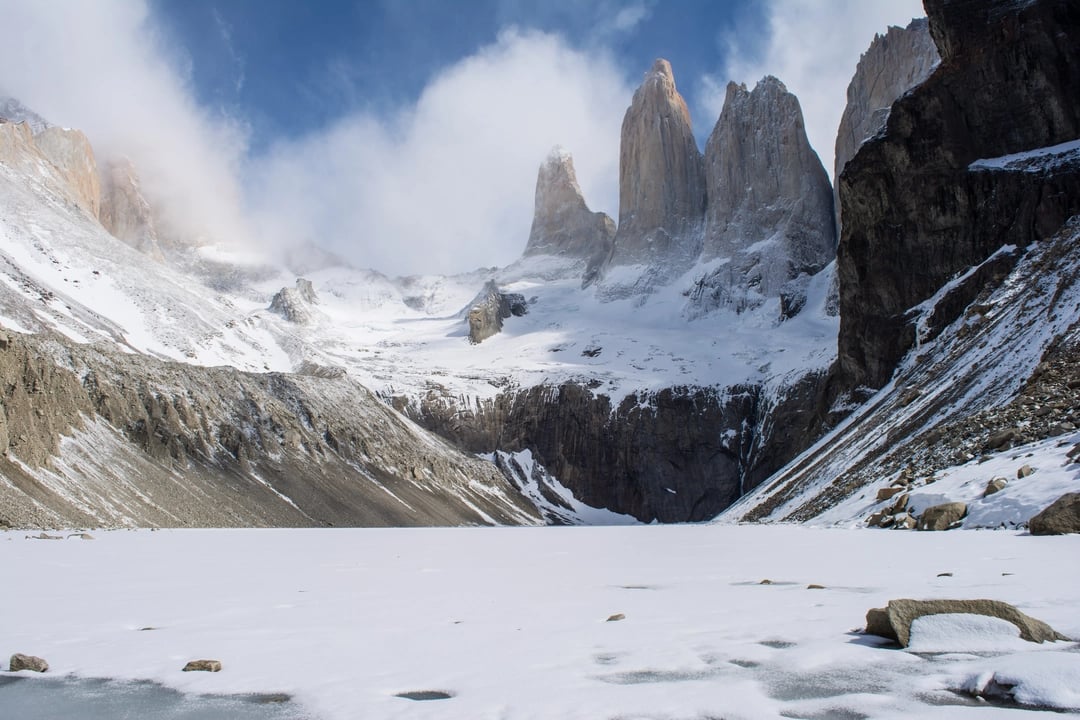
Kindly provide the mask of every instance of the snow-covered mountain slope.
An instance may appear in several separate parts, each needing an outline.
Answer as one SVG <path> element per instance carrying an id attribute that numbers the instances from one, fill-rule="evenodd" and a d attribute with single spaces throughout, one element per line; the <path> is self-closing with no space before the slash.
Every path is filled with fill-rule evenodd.
<path id="1" fill-rule="evenodd" d="M 1005 246 L 983 265 L 989 267 L 1006 256 L 1022 254 L 1015 267 L 994 291 L 985 291 L 963 316 L 930 338 L 934 310 L 981 268 L 961 273 L 918 309 L 919 344 L 906 357 L 891 382 L 852 412 L 849 418 L 781 470 L 767 483 L 725 512 L 720 521 L 804 521 L 812 523 L 862 525 L 871 514 L 895 507 L 897 497 L 878 500 L 879 488 L 902 487 L 913 514 L 946 501 L 969 502 L 967 526 L 1020 525 L 1065 492 L 1080 490 L 1080 469 L 1067 454 L 1080 439 L 1080 275 L 1080 260 L 1074 250 L 1080 239 L 1080 218 L 1075 218 L 1050 240 L 1022 250 Z M 1002 491 L 983 498 L 987 483 L 997 476 L 1012 480 Z M 1031 477 L 1016 478 L 1023 464 L 1038 470 Z"/>

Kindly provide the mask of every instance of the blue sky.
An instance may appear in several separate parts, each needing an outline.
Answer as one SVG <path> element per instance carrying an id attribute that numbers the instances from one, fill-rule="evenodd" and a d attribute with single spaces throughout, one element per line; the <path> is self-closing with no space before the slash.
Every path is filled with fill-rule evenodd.
<path id="1" fill-rule="evenodd" d="M 561 35 L 571 47 L 608 50 L 630 82 L 647 69 L 656 57 L 668 57 L 681 77 L 722 76 L 732 42 L 750 58 L 759 52 L 768 29 L 764 3 L 745 0 L 646 0 L 587 2 L 571 0 L 483 0 L 475 2 L 444 0 L 326 0 L 305 3 L 266 0 L 152 0 L 153 13 L 175 47 L 185 56 L 199 101 L 245 118 L 251 125 L 253 146 L 258 149 L 283 136 L 299 137 L 357 110 L 383 112 L 412 102 L 439 71 L 495 42 L 500 31 L 510 26 Z M 715 118 L 702 118 L 697 129 L 703 143 Z M 682 91 L 693 108 L 699 89 L 691 82 Z"/>
<path id="2" fill-rule="evenodd" d="M 856 63 L 876 33 L 924 14 L 919 0 L 323 0 L 283 2 L 279 0 L 0 0 L 0 93 L 14 96 L 53 122 L 86 132 L 101 166 L 122 155 L 134 162 L 144 190 L 166 224 L 183 237 L 288 256 L 317 244 L 354 264 L 394 274 L 447 273 L 510 263 L 519 256 L 529 235 L 537 168 L 554 145 L 572 152 L 580 185 L 590 207 L 618 218 L 619 126 L 636 86 L 656 56 L 670 59 L 702 145 L 719 116 L 728 80 L 753 84 L 766 74 L 777 75 L 800 100 L 811 145 L 831 173 L 836 130 Z"/>

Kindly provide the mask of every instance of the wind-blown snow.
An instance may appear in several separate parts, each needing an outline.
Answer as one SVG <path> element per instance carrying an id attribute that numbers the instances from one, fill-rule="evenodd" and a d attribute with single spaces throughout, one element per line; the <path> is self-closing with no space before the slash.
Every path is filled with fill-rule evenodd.
<path id="1" fill-rule="evenodd" d="M 1056 145 L 993 158 L 980 159 L 972 162 L 969 166 L 969 170 L 1022 170 L 1028 172 L 1039 172 L 1052 170 L 1080 159 L 1080 139 Z"/>
<path id="2" fill-rule="evenodd" d="M 0 594 L 0 658 L 18 652 L 40 655 L 51 664 L 48 675 L 154 680 L 189 693 L 288 693 L 311 720 L 370 718 L 703 718 L 857 717 L 900 718 L 1027 717 L 1025 710 L 982 707 L 954 691 L 996 672 L 999 682 L 1017 680 L 1017 696 L 1057 707 L 1077 708 L 1075 644 L 1021 644 L 979 656 L 946 629 L 917 626 L 916 636 L 958 651 L 939 655 L 881 647 L 882 640 L 859 634 L 866 610 L 898 597 L 988 597 L 1010 602 L 1073 638 L 1080 635 L 1080 585 L 1068 562 L 1080 554 L 1080 536 L 1041 538 L 1013 533 L 891 533 L 791 527 L 690 525 L 592 528 L 371 530 L 95 531 L 96 539 L 36 540 L 15 532 L 0 533 L 0 560 L 7 592 Z M 182 673 L 185 662 L 203 657 L 222 661 L 220 673 Z M 452 698 L 422 703 L 394 696 L 399 692 L 446 691 Z"/>

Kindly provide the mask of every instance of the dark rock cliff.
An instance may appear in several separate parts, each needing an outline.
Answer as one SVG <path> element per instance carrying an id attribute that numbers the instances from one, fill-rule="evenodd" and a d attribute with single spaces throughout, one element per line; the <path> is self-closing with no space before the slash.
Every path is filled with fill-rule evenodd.
<path id="1" fill-rule="evenodd" d="M 917 306 L 938 292 L 958 273 L 981 263 L 1004 245 L 1025 246 L 1052 236 L 1069 217 L 1080 212 L 1080 164 L 1052 153 L 1041 160 L 976 162 L 1066 143 L 1080 137 L 1080 5 L 1072 0 L 1042 0 L 1022 3 L 957 0 L 925 0 L 932 33 L 942 61 L 926 81 L 893 105 L 884 131 L 865 143 L 848 163 L 838 182 L 844 222 L 838 253 L 840 296 L 839 374 L 842 387 L 879 387 L 888 381 L 899 360 L 916 342 Z M 950 302 L 936 303 L 934 325 L 940 328 L 952 320 L 973 300 L 986 281 L 1003 277 L 1010 267 L 1000 265 L 989 276 L 971 279 L 950 290 Z"/>
<path id="2" fill-rule="evenodd" d="M 645 522 L 702 521 L 713 517 L 791 458 L 817 436 L 824 413 L 824 375 L 813 374 L 771 395 L 757 385 L 724 388 L 669 388 L 653 394 L 628 396 L 616 405 L 607 397 L 574 382 L 503 393 L 492 400 L 471 403 L 434 392 L 415 405 L 398 398 L 395 405 L 423 425 L 472 452 L 531 450 L 534 457 L 582 502 L 633 516 Z"/>

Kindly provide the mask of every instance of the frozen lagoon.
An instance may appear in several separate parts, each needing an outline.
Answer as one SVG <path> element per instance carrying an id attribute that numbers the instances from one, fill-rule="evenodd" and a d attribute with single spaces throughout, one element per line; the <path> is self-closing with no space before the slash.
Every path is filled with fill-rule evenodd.
<path id="1" fill-rule="evenodd" d="M 60 677 L 150 680 L 190 696 L 287 695 L 294 701 L 277 707 L 249 703 L 255 718 L 685 718 L 1027 717 L 1031 710 L 988 706 L 953 691 L 990 672 L 1008 673 L 1036 704 L 1080 711 L 1080 654 L 1073 643 L 1018 646 L 1012 637 L 964 645 L 961 635 L 950 652 L 916 653 L 879 647 L 876 639 L 859 634 L 866 610 L 898 597 L 992 598 L 1010 602 L 1069 636 L 1080 637 L 1080 579 L 1075 572 L 1080 536 L 1036 537 L 1001 530 L 921 533 L 772 526 L 686 525 L 570 528 L 93 531 L 95 539 L 37 540 L 15 531 L 0 534 L 0 562 L 6 586 L 0 597 L 0 657 L 19 652 L 46 657 L 51 672 L 0 687 L 0 714 L 5 715 L 5 690 L 35 682 L 44 693 Z M 224 667 L 220 673 L 182 673 L 188 659 L 217 658 Z"/>

